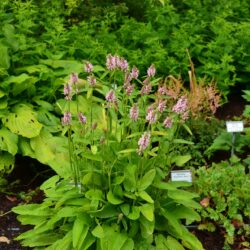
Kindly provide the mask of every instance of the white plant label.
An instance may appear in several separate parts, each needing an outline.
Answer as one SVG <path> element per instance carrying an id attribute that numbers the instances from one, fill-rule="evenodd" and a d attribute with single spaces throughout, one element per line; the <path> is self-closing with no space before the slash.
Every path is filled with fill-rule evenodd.
<path id="1" fill-rule="evenodd" d="M 190 170 L 178 170 L 174 171 L 171 171 L 171 180 L 174 181 L 181 181 L 192 182 L 192 174 Z"/>
<path id="2" fill-rule="evenodd" d="M 228 121 L 226 122 L 227 132 L 242 132 L 244 128 L 243 123 L 243 121 Z"/>

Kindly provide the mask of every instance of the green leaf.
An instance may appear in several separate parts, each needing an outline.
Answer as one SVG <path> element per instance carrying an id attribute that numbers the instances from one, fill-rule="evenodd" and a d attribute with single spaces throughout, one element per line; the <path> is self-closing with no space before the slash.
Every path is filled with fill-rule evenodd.
<path id="1" fill-rule="evenodd" d="M 141 216 L 139 222 L 140 220 L 140 225 L 141 233 L 142 237 L 148 241 L 150 240 L 150 241 L 152 240 L 152 236 L 154 232 L 155 226 L 155 225 L 154 221 L 150 221 L 143 216 Z"/>
<path id="2" fill-rule="evenodd" d="M 192 193 L 184 190 L 178 190 L 172 191 L 174 190 L 169 190 L 168 195 L 171 198 L 175 200 L 193 200 L 191 199 L 196 198 L 200 196 L 196 193 Z"/>
<path id="3" fill-rule="evenodd" d="M 98 218 L 108 218 L 117 217 L 118 213 L 117 209 L 116 211 L 116 206 L 110 205 L 112 204 L 107 203 L 107 204 L 103 206 L 100 210 L 93 211 L 89 211 L 89 215 L 90 214 Z"/>
<path id="4" fill-rule="evenodd" d="M 102 200 L 103 202 L 104 198 L 104 195 L 102 191 L 103 190 L 95 189 L 91 189 L 89 190 L 85 193 L 85 197 L 91 200 Z"/>
<path id="5" fill-rule="evenodd" d="M 141 191 L 142 191 L 148 188 L 152 183 L 154 179 L 156 172 L 156 170 L 154 169 L 152 169 L 148 171 L 142 178 L 139 182 L 138 186 L 138 190 Z"/>
<path id="6" fill-rule="evenodd" d="M 10 66 L 10 58 L 8 52 L 8 48 L 5 46 L 1 44 L 0 45 L 0 59 L 1 57 L 0 64 L 0 68 L 8 69 Z"/>
<path id="7" fill-rule="evenodd" d="M 132 206 L 131 212 L 126 216 L 131 220 L 135 220 L 139 219 L 140 215 L 140 207 L 136 206 Z"/>
<path id="8" fill-rule="evenodd" d="M 123 200 L 117 197 L 110 191 L 109 191 L 107 195 L 107 199 L 110 203 L 114 205 L 118 205 L 124 202 Z"/>
<path id="9" fill-rule="evenodd" d="M 3 171 L 5 173 L 10 173 L 14 167 L 15 160 L 14 156 L 7 152 L 2 151 L 2 153 L 0 150 L 0 171 Z"/>
<path id="10" fill-rule="evenodd" d="M 14 134 L 7 129 L 3 127 L 4 128 L 0 129 L 0 150 L 4 150 L 8 152 L 13 155 L 15 155 L 17 153 L 18 149 L 17 145 L 18 141 L 18 136 L 15 134 Z"/>
<path id="11" fill-rule="evenodd" d="M 53 214 L 52 209 L 51 209 L 46 206 L 39 204 L 28 204 L 24 205 L 20 205 L 16 207 L 12 208 L 12 211 L 16 213 L 21 215 L 44 216 L 49 216 Z"/>
<path id="12" fill-rule="evenodd" d="M 92 233 L 95 237 L 99 238 L 103 238 L 104 236 L 104 231 L 101 225 L 97 225 L 92 231 Z"/>
<path id="13" fill-rule="evenodd" d="M 174 156 L 171 160 L 171 163 L 175 163 L 177 166 L 181 167 L 186 163 L 192 158 L 191 155 L 176 155 L 178 156 Z"/>
<path id="14" fill-rule="evenodd" d="M 70 206 L 66 206 L 68 207 L 64 207 L 60 208 L 57 214 L 57 216 L 61 218 L 70 217 L 74 217 L 78 215 L 80 213 L 81 209 L 78 207 Z"/>
<path id="15" fill-rule="evenodd" d="M 167 242 L 166 242 L 169 249 L 172 250 L 170 249 L 181 250 L 185 250 L 183 246 L 174 238 L 170 236 L 167 237 Z"/>
<path id="16" fill-rule="evenodd" d="M 143 214 L 146 219 L 152 222 L 154 221 L 154 205 L 152 204 L 143 204 L 140 208 L 141 213 Z"/>
<path id="17" fill-rule="evenodd" d="M 127 165 L 124 170 L 124 180 L 123 184 L 126 191 L 134 192 L 136 188 L 136 176 L 137 166 L 135 165 Z"/>
<path id="18" fill-rule="evenodd" d="M 194 143 L 193 142 L 182 139 L 175 139 L 174 138 L 173 143 L 180 144 L 184 144 L 193 145 Z"/>
<path id="19" fill-rule="evenodd" d="M 86 220 L 86 216 L 81 214 L 79 215 L 78 215 L 75 221 L 73 226 L 72 233 L 73 239 L 72 237 L 73 247 L 76 248 L 78 246 L 80 241 L 85 239 L 88 233 L 89 229 L 88 221 Z"/>
<path id="20" fill-rule="evenodd" d="M 22 104 L 20 104 L 13 109 L 13 113 L 8 114 L 3 120 L 4 125 L 13 133 L 24 136 L 24 137 L 31 138 L 38 136 L 43 125 L 39 123 L 36 118 L 36 114 L 31 108 L 26 105 Z"/>
<path id="21" fill-rule="evenodd" d="M 154 203 L 154 201 L 149 194 L 145 191 L 140 191 L 139 193 L 139 197 L 140 197 L 144 200 L 150 203 Z"/>

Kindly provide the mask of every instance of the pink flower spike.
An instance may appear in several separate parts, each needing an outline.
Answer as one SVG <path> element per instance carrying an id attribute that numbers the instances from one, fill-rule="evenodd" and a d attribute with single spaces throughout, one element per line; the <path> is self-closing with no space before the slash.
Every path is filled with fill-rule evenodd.
<path id="1" fill-rule="evenodd" d="M 160 100 L 158 105 L 157 110 L 161 113 L 163 113 L 166 108 L 166 101 L 164 100 Z"/>
<path id="2" fill-rule="evenodd" d="M 186 96 L 182 96 L 177 102 L 173 108 L 172 107 L 172 111 L 178 113 L 176 114 L 181 114 L 185 112 L 187 110 L 188 106 L 188 100 Z"/>
<path id="3" fill-rule="evenodd" d="M 91 87 L 94 87 L 96 83 L 96 78 L 93 76 L 89 76 L 88 75 L 87 80 L 89 83 Z"/>
<path id="4" fill-rule="evenodd" d="M 71 121 L 71 113 L 67 111 L 64 113 L 64 115 L 61 122 L 63 123 L 61 124 L 65 126 L 66 125 L 70 125 Z"/>
<path id="5" fill-rule="evenodd" d="M 87 120 L 86 116 L 84 116 L 82 112 L 79 112 L 78 115 L 79 122 L 82 124 L 86 124 Z"/>
<path id="6" fill-rule="evenodd" d="M 163 125 L 167 128 L 171 128 L 173 123 L 173 121 L 171 117 L 168 117 L 164 120 Z"/>
<path id="7" fill-rule="evenodd" d="M 84 66 L 85 72 L 90 73 L 94 72 L 93 71 L 93 66 L 90 62 L 86 62 Z"/>
<path id="8" fill-rule="evenodd" d="M 127 97 L 128 95 L 129 97 L 132 93 L 134 89 L 134 85 L 128 84 L 130 85 L 127 85 L 125 89 Z"/>
<path id="9" fill-rule="evenodd" d="M 76 84 L 78 81 L 78 74 L 76 73 L 72 73 L 70 76 L 70 83 L 72 84 Z"/>
<path id="10" fill-rule="evenodd" d="M 130 112 L 130 119 L 134 121 L 137 121 L 139 116 L 139 111 L 138 104 L 135 104 L 131 107 Z"/>
<path id="11" fill-rule="evenodd" d="M 108 56 L 107 54 L 106 61 L 106 66 L 108 70 L 114 70 L 116 67 L 116 61 L 115 57 L 110 54 Z"/>
<path id="12" fill-rule="evenodd" d="M 164 86 L 162 86 L 158 88 L 158 93 L 161 95 L 165 95 L 167 92 L 166 87 Z"/>
<path id="13" fill-rule="evenodd" d="M 152 88 L 153 87 L 149 84 L 147 84 L 143 86 L 140 92 L 142 94 L 140 95 L 145 95 L 150 93 Z"/>
<path id="14" fill-rule="evenodd" d="M 125 58 L 120 58 L 119 63 L 119 65 L 116 65 L 123 71 L 127 71 L 129 67 L 127 60 L 123 59 Z"/>
<path id="15" fill-rule="evenodd" d="M 146 120 L 150 123 L 148 124 L 152 124 L 156 123 L 157 119 L 157 113 L 155 111 L 151 110 L 152 111 L 149 111 L 146 117 Z"/>
<path id="16" fill-rule="evenodd" d="M 64 85 L 64 94 L 66 99 L 68 99 L 72 92 L 72 88 L 71 84 L 68 83 Z"/>
<path id="17" fill-rule="evenodd" d="M 139 148 L 138 148 L 137 152 L 140 156 L 142 154 L 145 149 L 149 146 L 151 136 L 150 132 L 144 132 L 144 133 L 139 140 L 138 143 Z"/>
<path id="18" fill-rule="evenodd" d="M 110 90 L 106 95 L 106 97 L 105 97 L 108 102 L 114 103 L 116 100 L 115 94 L 113 90 Z"/>
<path id="19" fill-rule="evenodd" d="M 148 77 L 153 77 L 155 75 L 156 71 L 154 64 L 153 64 L 148 68 L 147 73 Z"/>
<path id="20" fill-rule="evenodd" d="M 137 67 L 135 66 L 134 65 L 130 74 L 131 78 L 133 79 L 137 79 L 139 75 L 139 71 Z"/>

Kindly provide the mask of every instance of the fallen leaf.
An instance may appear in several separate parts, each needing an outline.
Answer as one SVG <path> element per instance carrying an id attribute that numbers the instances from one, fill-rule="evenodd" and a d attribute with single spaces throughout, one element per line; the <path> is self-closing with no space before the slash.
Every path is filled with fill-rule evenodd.
<path id="1" fill-rule="evenodd" d="M 0 236 L 0 242 L 10 244 L 10 240 L 8 238 L 4 236 Z"/>

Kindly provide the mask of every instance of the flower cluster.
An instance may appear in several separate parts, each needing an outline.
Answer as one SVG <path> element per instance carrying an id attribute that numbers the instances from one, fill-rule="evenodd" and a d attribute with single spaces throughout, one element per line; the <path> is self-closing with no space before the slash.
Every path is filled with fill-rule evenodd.
<path id="1" fill-rule="evenodd" d="M 139 148 L 138 148 L 137 152 L 140 156 L 142 154 L 149 145 L 151 136 L 151 133 L 149 132 L 144 132 L 144 133 L 139 140 L 138 143 Z"/>
<path id="2" fill-rule="evenodd" d="M 130 119 L 134 121 L 137 121 L 139 116 L 139 108 L 137 103 L 133 105 L 130 109 Z"/>
<path id="3" fill-rule="evenodd" d="M 113 55 L 109 54 L 106 59 L 106 66 L 108 70 L 114 70 L 119 69 L 117 70 L 127 71 L 129 67 L 127 60 L 116 55 L 112 56 Z"/>

